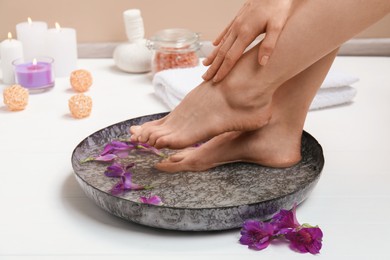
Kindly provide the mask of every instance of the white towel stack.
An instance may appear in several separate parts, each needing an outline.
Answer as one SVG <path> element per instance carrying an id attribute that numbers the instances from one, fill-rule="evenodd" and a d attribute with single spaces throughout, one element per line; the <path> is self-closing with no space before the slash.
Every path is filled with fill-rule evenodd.
<path id="1" fill-rule="evenodd" d="M 201 77 L 208 67 L 200 65 L 193 68 L 174 69 L 166 70 L 156 73 L 153 79 L 153 82 L 155 93 L 170 109 L 174 109 L 178 105 L 188 92 L 189 92 L 203 81 Z M 352 101 L 356 94 L 356 89 L 350 86 L 351 85 L 359 80 L 358 78 L 336 70 L 331 69 L 314 99 L 309 110 L 314 110 L 348 103 Z"/>

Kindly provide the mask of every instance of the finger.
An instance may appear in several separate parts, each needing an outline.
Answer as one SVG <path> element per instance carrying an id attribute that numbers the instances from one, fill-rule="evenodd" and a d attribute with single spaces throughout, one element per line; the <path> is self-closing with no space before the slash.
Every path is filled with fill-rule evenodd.
<path id="1" fill-rule="evenodd" d="M 220 49 L 224 44 L 226 40 L 227 39 L 228 39 L 231 33 L 231 29 L 230 28 L 226 35 L 225 33 L 223 38 L 220 42 L 218 46 L 215 48 L 214 49 L 209 56 L 204 59 L 203 64 L 203 65 L 207 66 L 211 65 L 214 61 Z"/>
<path id="2" fill-rule="evenodd" d="M 230 35 L 219 49 L 214 60 L 213 61 L 211 65 L 206 72 L 202 77 L 205 81 L 207 81 L 213 78 L 217 72 L 222 63 L 224 59 L 226 54 L 233 44 L 236 39 L 236 37 L 234 37 L 231 35 Z"/>
<path id="3" fill-rule="evenodd" d="M 211 53 L 203 60 L 203 65 L 205 66 L 209 66 L 214 60 L 221 46 L 220 44 L 219 46 L 215 47 Z"/>
<path id="4" fill-rule="evenodd" d="M 247 47 L 251 42 L 250 37 L 246 40 L 238 38 L 236 40 L 226 54 L 224 59 L 216 74 L 213 79 L 214 82 L 218 82 L 222 80 L 231 70 L 237 62 L 244 52 Z"/>
<path id="5" fill-rule="evenodd" d="M 280 34 L 282 30 L 283 26 L 279 24 L 269 24 L 271 25 L 267 26 L 265 38 L 262 41 L 259 47 L 258 57 L 258 61 L 260 65 L 265 66 L 267 63 L 275 47 Z"/>

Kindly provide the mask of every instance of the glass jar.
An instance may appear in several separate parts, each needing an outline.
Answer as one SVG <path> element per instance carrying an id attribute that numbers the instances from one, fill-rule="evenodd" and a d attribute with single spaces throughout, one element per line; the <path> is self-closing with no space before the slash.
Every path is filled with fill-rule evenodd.
<path id="1" fill-rule="evenodd" d="M 153 36 L 150 39 L 147 44 L 148 48 L 153 51 L 152 62 L 152 73 L 154 74 L 157 72 L 168 69 L 194 67 L 199 64 L 199 59 L 198 52 L 200 48 L 199 35 L 186 29 L 180 29 L 176 28 L 174 29 L 166 29 L 158 32 Z"/>

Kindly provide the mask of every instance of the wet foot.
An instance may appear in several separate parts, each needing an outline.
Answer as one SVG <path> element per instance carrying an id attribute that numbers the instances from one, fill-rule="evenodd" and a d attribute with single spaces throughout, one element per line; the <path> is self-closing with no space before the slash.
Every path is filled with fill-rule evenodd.
<path id="1" fill-rule="evenodd" d="M 191 171 L 202 171 L 224 164 L 235 162 L 247 162 L 259 164 L 264 166 L 281 168 L 291 166 L 297 163 L 301 160 L 300 145 L 301 147 L 301 134 L 293 134 L 289 129 L 276 126 L 270 124 L 265 127 L 255 131 L 247 132 L 231 132 L 222 134 L 216 137 L 196 148 L 189 148 L 182 151 L 157 164 L 156 168 L 160 170 L 168 172 Z"/>

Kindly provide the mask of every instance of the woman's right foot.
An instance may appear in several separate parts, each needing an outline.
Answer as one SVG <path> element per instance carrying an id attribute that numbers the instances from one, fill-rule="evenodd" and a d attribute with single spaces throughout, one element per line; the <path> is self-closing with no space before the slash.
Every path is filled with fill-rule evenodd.
<path id="1" fill-rule="evenodd" d="M 271 116 L 271 106 L 273 92 L 264 90 L 267 86 L 258 79 L 257 74 L 259 67 L 257 60 L 256 47 L 243 56 L 228 76 L 221 82 L 214 84 L 210 81 L 204 82 L 190 92 L 176 108 L 168 115 L 164 118 L 156 121 L 149 122 L 139 126 L 133 126 L 129 129 L 132 135 L 131 140 L 143 142 L 147 143 L 158 148 L 169 148 L 178 149 L 188 147 L 196 143 L 207 140 L 223 133 L 233 131 L 250 131 L 258 129 L 268 123 Z"/>

